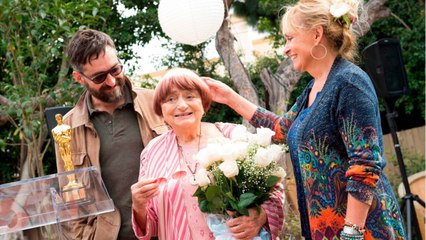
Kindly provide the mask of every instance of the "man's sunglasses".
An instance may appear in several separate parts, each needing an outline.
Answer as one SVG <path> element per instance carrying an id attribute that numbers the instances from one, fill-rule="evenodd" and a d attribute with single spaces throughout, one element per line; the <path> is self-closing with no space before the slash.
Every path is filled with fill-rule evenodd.
<path id="1" fill-rule="evenodd" d="M 123 70 L 123 66 L 120 64 L 118 64 L 114 66 L 114 67 L 107 71 L 99 74 L 93 77 L 89 77 L 84 74 L 84 73 L 80 71 L 79 73 L 90 80 L 96 84 L 100 84 L 104 82 L 109 74 L 114 77 L 118 76 Z"/>

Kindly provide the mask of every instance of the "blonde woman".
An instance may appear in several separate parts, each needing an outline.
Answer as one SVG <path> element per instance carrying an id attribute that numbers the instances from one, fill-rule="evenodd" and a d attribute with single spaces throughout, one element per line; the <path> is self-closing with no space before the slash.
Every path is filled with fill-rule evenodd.
<path id="1" fill-rule="evenodd" d="M 356 54 L 356 39 L 350 27 L 358 17 L 358 8 L 363 4 L 357 0 L 302 0 L 288 7 L 282 19 L 282 31 L 286 40 L 284 52 L 291 59 L 295 69 L 302 72 L 308 72 L 313 78 L 290 111 L 282 116 L 278 116 L 249 102 L 223 83 L 210 79 L 205 79 L 213 93 L 213 100 L 230 106 L 256 127 L 268 127 L 277 133 L 272 139 L 276 142 L 284 142 L 289 145 L 297 186 L 298 204 L 301 217 L 302 234 L 305 239 L 405 239 L 405 234 L 398 204 L 388 180 L 383 171 L 386 161 L 383 156 L 383 140 L 378 101 L 373 85 L 367 74 L 351 62 Z"/>

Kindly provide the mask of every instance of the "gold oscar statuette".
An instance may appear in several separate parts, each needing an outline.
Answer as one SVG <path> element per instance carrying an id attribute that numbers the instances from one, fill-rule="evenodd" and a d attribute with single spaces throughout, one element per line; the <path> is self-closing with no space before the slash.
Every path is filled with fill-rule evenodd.
<path id="1" fill-rule="evenodd" d="M 64 171 L 70 171 L 74 170 L 74 166 L 72 162 L 71 155 L 70 145 L 71 139 L 71 132 L 72 130 L 70 126 L 63 123 L 62 116 L 61 114 L 56 114 L 55 117 L 57 122 L 57 126 L 52 129 L 52 134 L 55 141 L 59 147 L 59 152 L 61 157 L 64 162 Z M 67 203 L 86 200 L 86 191 L 85 186 L 81 183 L 77 181 L 75 174 L 67 174 L 68 182 L 61 190 L 62 196 L 65 202 Z"/>

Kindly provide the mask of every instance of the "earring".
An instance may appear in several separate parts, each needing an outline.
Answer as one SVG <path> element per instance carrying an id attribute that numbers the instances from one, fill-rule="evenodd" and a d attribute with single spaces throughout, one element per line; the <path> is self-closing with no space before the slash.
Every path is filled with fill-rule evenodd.
<path id="1" fill-rule="evenodd" d="M 321 60 L 325 58 L 328 52 L 326 47 L 323 44 L 319 43 L 319 45 L 315 45 L 310 49 L 310 53 L 311 57 L 315 59 L 316 60 Z M 313 51 L 314 48 L 316 47 L 319 46 L 323 48 L 324 50 L 324 55 L 320 57 L 318 57 L 314 56 Z"/>

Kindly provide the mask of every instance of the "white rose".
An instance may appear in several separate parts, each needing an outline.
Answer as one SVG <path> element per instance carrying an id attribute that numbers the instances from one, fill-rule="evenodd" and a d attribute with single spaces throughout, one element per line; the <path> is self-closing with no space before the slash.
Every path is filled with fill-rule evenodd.
<path id="1" fill-rule="evenodd" d="M 210 178 L 209 178 L 207 170 L 203 168 L 200 168 L 195 175 L 195 178 L 198 185 L 202 187 L 205 186 L 206 186 L 211 183 Z"/>
<path id="2" fill-rule="evenodd" d="M 235 161 L 237 158 L 235 148 L 233 143 L 230 143 L 226 145 L 222 145 L 221 149 L 217 151 L 220 151 L 222 156 L 222 160 L 225 161 Z"/>
<path id="3" fill-rule="evenodd" d="M 342 1 L 334 1 L 332 5 L 331 5 L 329 10 L 332 16 L 336 18 L 340 18 L 342 16 L 346 14 L 350 11 L 350 6 L 346 3 Z"/>
<path id="4" fill-rule="evenodd" d="M 280 181 L 284 180 L 284 179 L 286 176 L 287 175 L 285 171 L 282 167 L 278 167 L 278 169 L 274 172 L 271 174 L 274 176 L 276 176 L 280 178 Z"/>
<path id="5" fill-rule="evenodd" d="M 274 145 L 269 145 L 267 148 L 268 154 L 271 159 L 271 161 L 276 162 L 278 162 L 279 161 L 281 157 L 283 152 L 281 146 L 273 144 Z"/>
<path id="6" fill-rule="evenodd" d="M 238 165 L 236 161 L 224 161 L 226 162 L 222 162 L 219 166 L 219 168 L 227 178 L 231 178 L 238 175 L 239 172 Z"/>
<path id="7" fill-rule="evenodd" d="M 251 136 L 252 140 L 251 141 L 265 147 L 271 144 L 271 137 L 275 135 L 275 132 L 268 128 L 264 128 L 262 127 L 256 129 L 257 133 Z"/>
<path id="8" fill-rule="evenodd" d="M 233 144 L 233 146 L 235 154 L 235 158 L 239 160 L 243 160 L 246 156 L 247 155 L 248 147 L 249 144 L 246 142 L 237 142 Z"/>
<path id="9" fill-rule="evenodd" d="M 218 144 L 208 144 L 205 148 L 201 149 L 195 156 L 196 161 L 199 162 L 202 167 L 207 168 L 212 164 L 215 162 L 223 160 L 222 159 L 222 151 L 220 150 L 222 145 Z"/>
<path id="10" fill-rule="evenodd" d="M 239 125 L 235 127 L 231 134 L 230 138 L 233 142 L 242 141 L 247 141 L 247 136 L 248 132 L 246 127 L 243 125 Z"/>
<path id="11" fill-rule="evenodd" d="M 252 133 L 248 132 L 247 137 L 248 143 L 251 144 L 256 144 L 257 142 L 257 135 Z"/>
<path id="12" fill-rule="evenodd" d="M 260 167 L 264 167 L 268 166 L 271 162 L 272 161 L 267 150 L 267 149 L 258 147 L 257 151 L 253 158 L 256 165 Z"/>

